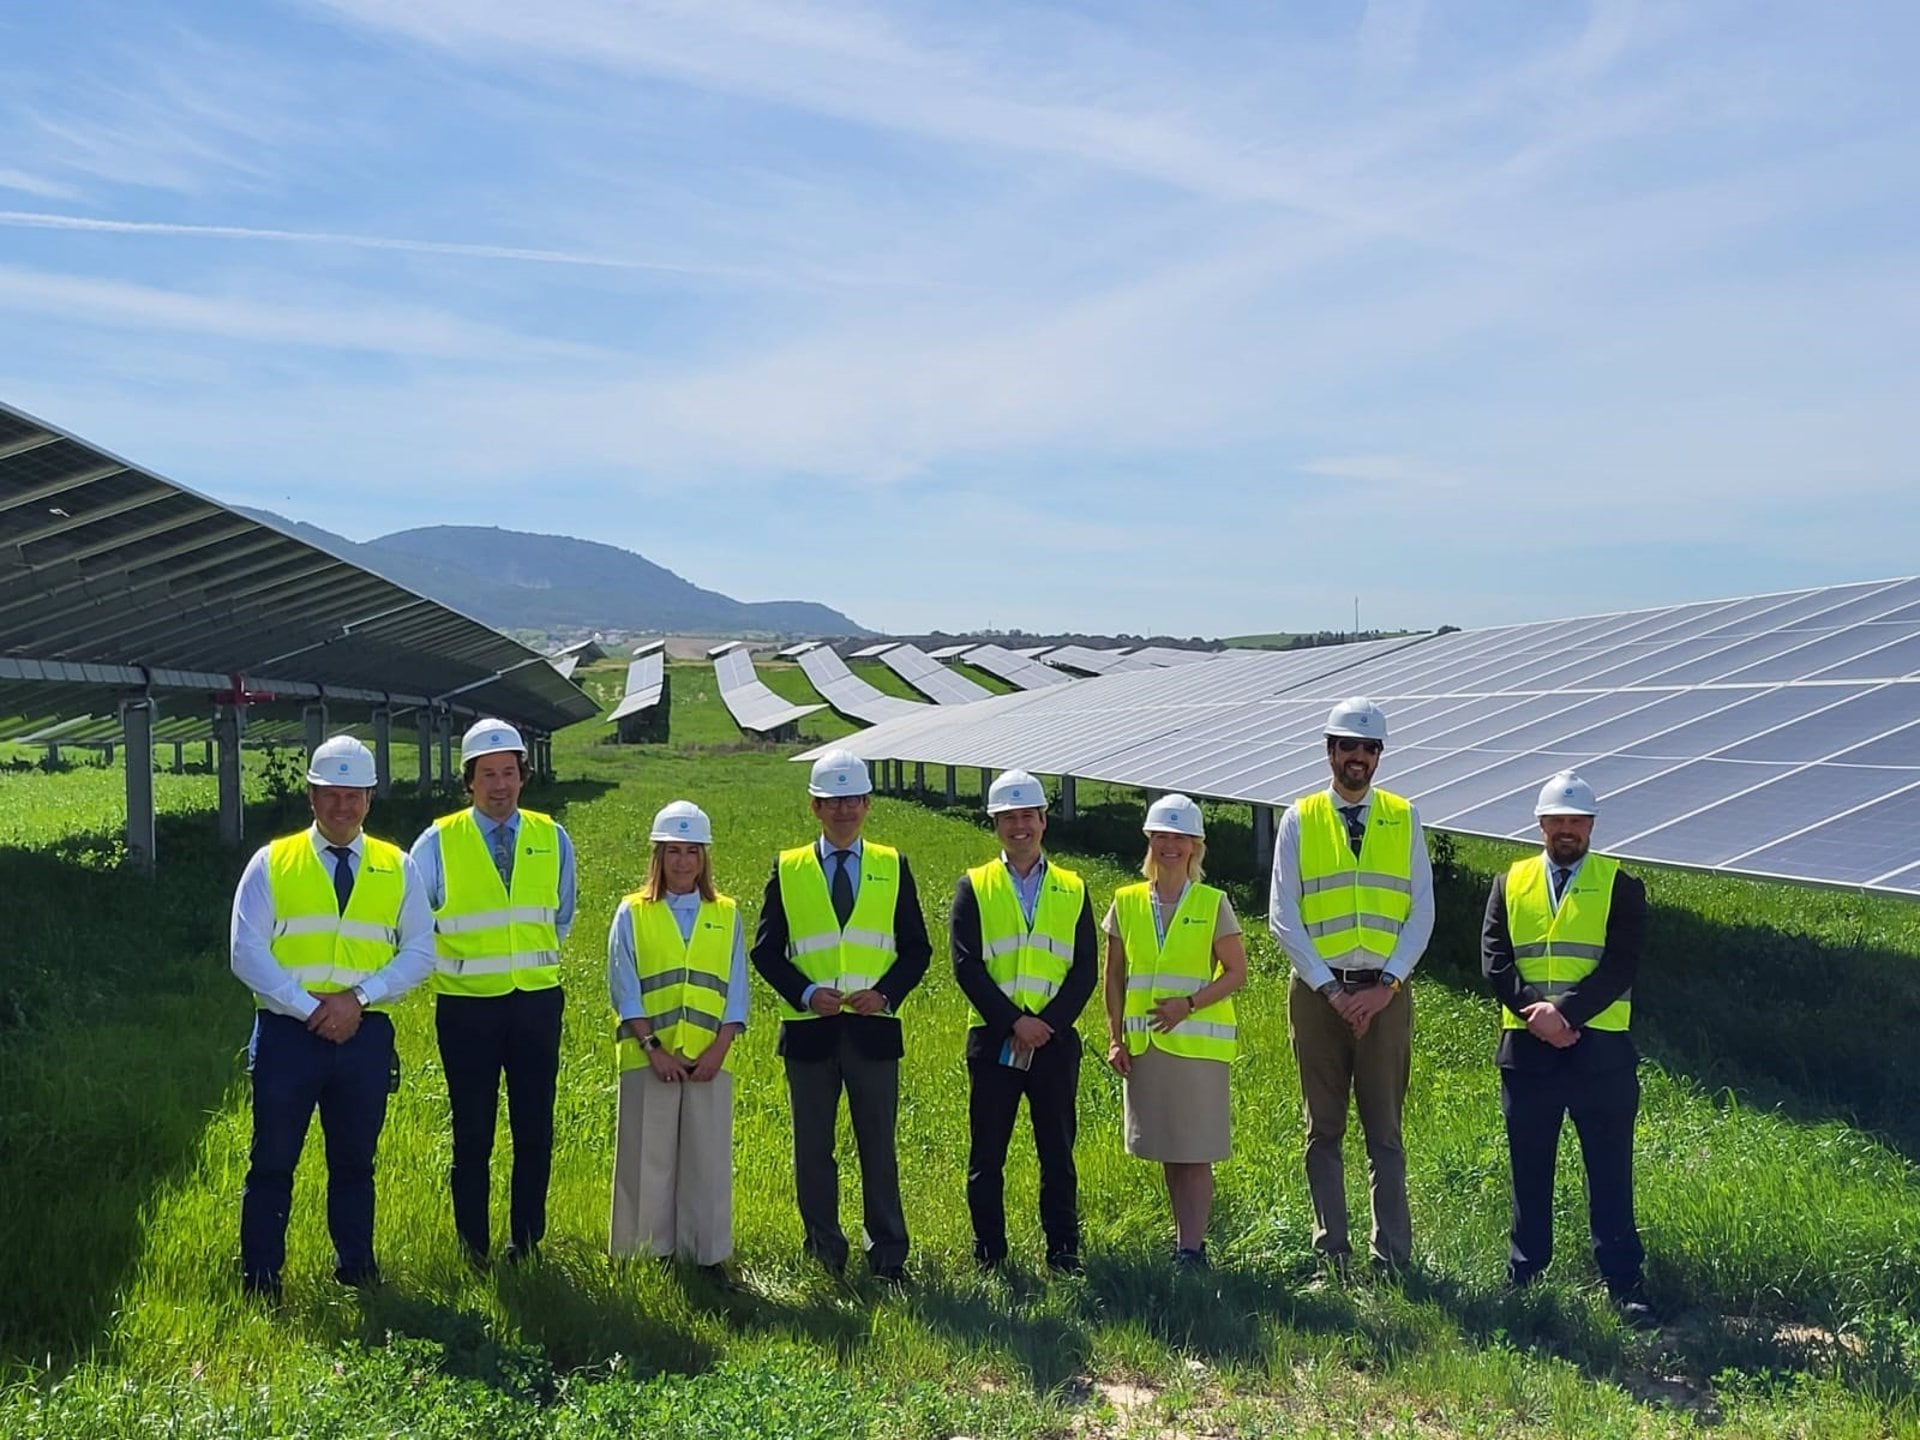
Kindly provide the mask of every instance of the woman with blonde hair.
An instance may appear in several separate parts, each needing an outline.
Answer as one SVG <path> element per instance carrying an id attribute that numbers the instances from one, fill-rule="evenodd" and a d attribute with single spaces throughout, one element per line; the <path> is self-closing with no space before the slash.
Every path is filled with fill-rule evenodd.
<path id="1" fill-rule="evenodd" d="M 731 1045 L 745 1027 L 748 1006 L 744 939 L 735 901 L 715 891 L 711 869 L 712 823 L 692 802 L 674 801 L 660 810 L 653 821 L 647 878 L 641 889 L 620 901 L 608 940 L 608 989 L 617 1018 L 616 1049 L 620 1077 L 610 1239 L 613 1255 L 680 1256 L 708 1269 L 719 1269 L 732 1252 L 732 1106 Z"/>
<path id="2" fill-rule="evenodd" d="M 1129 1154 L 1161 1162 L 1176 1229 L 1175 1262 L 1187 1266 L 1206 1266 L 1205 1235 L 1214 1192 L 1212 1165 L 1230 1154 L 1229 1066 L 1237 1052 L 1237 1025 L 1231 997 L 1246 981 L 1246 956 L 1239 924 L 1223 891 L 1201 883 L 1205 850 L 1203 821 L 1197 804 L 1183 795 L 1167 795 L 1150 805 L 1143 828 L 1150 841 L 1142 869 L 1146 882 L 1120 888 L 1102 926 L 1108 937 L 1104 991 L 1109 1031 L 1108 1063 L 1125 1081 L 1125 1145 Z"/>

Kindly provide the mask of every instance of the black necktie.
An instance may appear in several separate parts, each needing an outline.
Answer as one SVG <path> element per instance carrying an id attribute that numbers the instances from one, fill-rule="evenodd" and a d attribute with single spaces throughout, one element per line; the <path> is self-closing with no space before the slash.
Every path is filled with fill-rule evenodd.
<path id="1" fill-rule="evenodd" d="M 1357 859 L 1361 852 L 1365 831 L 1365 826 L 1362 816 L 1363 807 L 1360 805 L 1340 806 L 1340 812 L 1346 821 L 1349 843 L 1353 854 Z"/>
<path id="2" fill-rule="evenodd" d="M 856 905 L 852 879 L 847 868 L 852 852 L 845 850 L 835 850 L 833 854 L 837 862 L 831 881 L 831 901 L 839 924 L 844 930 Z"/>
<path id="3" fill-rule="evenodd" d="M 350 846 L 330 845 L 325 848 L 334 858 L 333 880 L 340 914 L 345 913 L 354 885 L 354 877 L 351 861 L 352 852 Z"/>
<path id="4" fill-rule="evenodd" d="M 1563 896 L 1571 874 L 1571 867 L 1554 866 L 1553 871 L 1553 897 L 1556 908 Z"/>

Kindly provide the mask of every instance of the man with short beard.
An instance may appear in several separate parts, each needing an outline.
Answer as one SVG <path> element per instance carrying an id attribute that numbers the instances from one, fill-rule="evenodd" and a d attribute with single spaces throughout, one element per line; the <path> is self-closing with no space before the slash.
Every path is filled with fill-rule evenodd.
<path id="1" fill-rule="evenodd" d="M 1589 851 L 1598 804 L 1591 786 L 1572 770 L 1549 778 L 1535 803 L 1545 848 L 1495 876 L 1487 903 L 1482 938 L 1482 971 L 1503 1008 L 1498 1058 L 1513 1185 L 1508 1283 L 1522 1288 L 1546 1269 L 1551 1261 L 1555 1165 L 1562 1118 L 1572 1118 L 1585 1162 L 1590 1229 L 1595 1261 L 1618 1311 L 1629 1324 L 1648 1324 L 1654 1316 L 1641 1284 L 1644 1252 L 1632 1208 L 1632 1149 L 1638 1102 L 1637 1053 L 1630 1033 L 1631 995 L 1644 940 L 1646 914 L 1645 887 L 1612 859 Z"/>

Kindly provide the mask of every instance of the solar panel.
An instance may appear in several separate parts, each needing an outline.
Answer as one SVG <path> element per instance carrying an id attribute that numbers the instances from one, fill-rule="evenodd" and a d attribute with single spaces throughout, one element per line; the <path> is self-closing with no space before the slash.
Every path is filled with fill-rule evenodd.
<path id="1" fill-rule="evenodd" d="M 744 729 L 760 733 L 777 730 L 823 708 L 820 704 L 796 705 L 769 689 L 757 677 L 749 650 L 737 641 L 715 648 L 714 664 L 722 701 L 738 724 Z"/>
<path id="2" fill-rule="evenodd" d="M 664 647 L 649 649 L 637 655 L 629 665 L 623 698 L 607 718 L 609 723 L 649 710 L 660 702 L 664 680 Z"/>
<path id="3" fill-rule="evenodd" d="M 969 641 L 940 647 L 928 653 L 934 659 L 938 661 L 947 661 L 957 659 L 965 655 L 976 647 L 976 642 Z"/>
<path id="4" fill-rule="evenodd" d="M 821 642 L 808 640 L 789 646 L 776 652 L 778 657 L 784 659 L 796 659 L 807 651 L 816 647 Z"/>
<path id="5" fill-rule="evenodd" d="M 1029 659 L 1036 659 L 1055 647 L 1047 645 L 1039 645 L 1014 649 L 1010 653 Z"/>
<path id="6" fill-rule="evenodd" d="M 1076 645 L 1065 645 L 1045 651 L 1039 658 L 1047 665 L 1076 671 L 1089 675 L 1102 675 L 1125 671 L 1155 668 L 1151 661 L 1137 660 L 1120 649 L 1097 649 Z"/>
<path id="7" fill-rule="evenodd" d="M 895 642 L 888 641 L 872 644 L 853 652 L 852 658 L 877 658 L 893 646 Z"/>
<path id="8" fill-rule="evenodd" d="M 1196 663 L 1212 659 L 1217 652 L 1161 646 L 1142 646 L 1131 652 L 1133 658 L 1158 666 L 1167 667 Z"/>
<path id="9" fill-rule="evenodd" d="M 1037 663 L 1029 657 L 992 644 L 972 648 L 966 652 L 966 663 L 1024 690 L 1034 690 L 1054 687 L 1071 681 L 1072 677 L 1063 672 Z"/>
<path id="10" fill-rule="evenodd" d="M 1328 704 L 1351 694 L 1367 694 L 1387 710 L 1392 737 L 1380 782 L 1415 799 L 1434 828 L 1522 840 L 1537 833 L 1530 806 L 1542 779 L 1562 767 L 1578 767 L 1602 794 L 1599 845 L 1627 858 L 1920 895 L 1920 579 L 1902 579 L 1298 651 L 1224 653 L 1199 666 L 1124 672 L 944 711 L 909 728 L 882 725 L 847 742 L 865 756 L 989 767 L 1017 764 L 1043 772 L 1276 805 L 1326 783 L 1321 728 Z"/>
<path id="11" fill-rule="evenodd" d="M 872 724 L 914 713 L 926 708 L 918 702 L 886 694 L 852 673 L 836 652 L 824 645 L 807 650 L 799 658 L 799 663 L 809 680 L 836 712 L 857 723 Z"/>
<path id="12" fill-rule="evenodd" d="M 890 647 L 881 657 L 883 664 L 939 705 L 965 704 L 988 697 L 992 692 L 939 664 L 935 658 L 910 643 Z"/>

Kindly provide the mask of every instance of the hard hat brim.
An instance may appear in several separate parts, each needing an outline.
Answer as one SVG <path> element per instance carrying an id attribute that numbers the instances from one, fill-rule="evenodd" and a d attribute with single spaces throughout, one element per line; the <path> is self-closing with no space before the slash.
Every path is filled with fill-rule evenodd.
<path id="1" fill-rule="evenodd" d="M 1549 807 L 1536 807 L 1533 813 L 1536 819 L 1557 815 L 1595 817 L 1598 809 L 1567 805 L 1557 805 Z"/>

